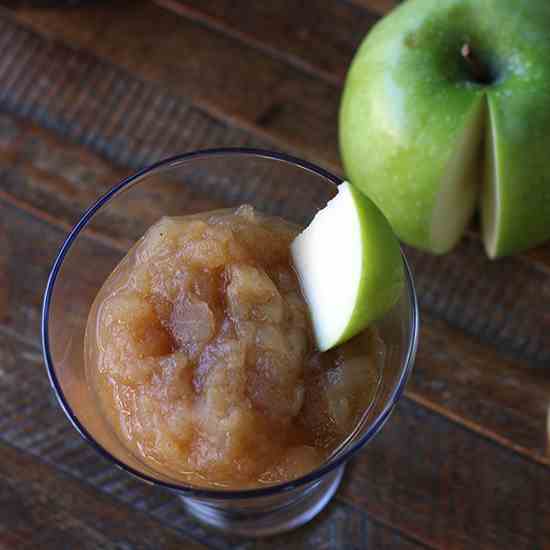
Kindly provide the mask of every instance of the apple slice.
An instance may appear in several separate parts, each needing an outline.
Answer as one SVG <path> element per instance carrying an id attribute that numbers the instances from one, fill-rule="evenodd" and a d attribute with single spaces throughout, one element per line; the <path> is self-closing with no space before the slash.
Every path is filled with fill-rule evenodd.
<path id="1" fill-rule="evenodd" d="M 325 351 L 351 338 L 365 328 L 368 324 L 384 315 L 397 301 L 404 283 L 404 270 L 399 244 L 387 220 L 373 202 L 346 181 L 338 187 L 338 193 L 314 218 L 310 224 L 291 244 L 292 257 L 312 319 L 317 346 L 321 351 Z"/>
<path id="2" fill-rule="evenodd" d="M 439 254 L 448 252 L 458 243 L 473 215 L 477 204 L 479 190 L 480 168 L 482 160 L 482 146 L 485 127 L 486 99 L 482 96 L 466 118 L 466 122 L 443 173 L 435 199 L 430 228 L 430 249 L 435 253 Z"/>

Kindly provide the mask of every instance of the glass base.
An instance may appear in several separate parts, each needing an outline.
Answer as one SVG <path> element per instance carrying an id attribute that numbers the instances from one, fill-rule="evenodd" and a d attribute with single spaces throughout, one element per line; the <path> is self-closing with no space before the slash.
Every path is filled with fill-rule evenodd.
<path id="1" fill-rule="evenodd" d="M 228 533 L 251 537 L 258 537 L 271 535 L 291 530 L 308 522 L 318 514 L 328 503 L 336 491 L 341 481 L 344 471 L 344 466 L 340 466 L 315 484 L 295 492 L 290 493 L 284 503 L 275 503 L 266 499 L 263 504 L 255 503 L 253 498 L 249 504 L 227 501 L 215 503 L 187 497 L 181 497 L 185 507 L 189 514 L 203 523 Z"/>

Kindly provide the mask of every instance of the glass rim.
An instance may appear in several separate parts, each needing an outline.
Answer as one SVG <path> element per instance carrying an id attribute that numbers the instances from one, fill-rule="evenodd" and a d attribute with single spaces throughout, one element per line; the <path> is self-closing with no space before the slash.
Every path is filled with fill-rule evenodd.
<path id="1" fill-rule="evenodd" d="M 325 178 L 337 186 L 345 180 L 325 169 L 305 160 L 283 153 L 263 149 L 249 148 L 215 148 L 198 150 L 170 157 L 143 168 L 122 180 L 99 198 L 83 214 L 64 240 L 56 256 L 49 274 L 43 300 L 41 326 L 42 352 L 50 384 L 61 408 L 72 425 L 80 435 L 95 451 L 127 473 L 151 485 L 156 485 L 187 496 L 217 499 L 244 499 L 274 495 L 293 490 L 319 479 L 343 464 L 376 435 L 390 415 L 395 405 L 402 395 L 413 366 L 418 344 L 419 324 L 419 307 L 410 267 L 402 250 L 401 252 L 405 273 L 405 288 L 410 300 L 410 335 L 402 370 L 398 381 L 382 410 L 364 434 L 333 458 L 307 474 L 296 479 L 264 487 L 237 490 L 220 488 L 204 488 L 157 479 L 128 465 L 116 457 L 98 442 L 94 438 L 80 421 L 65 396 L 55 370 L 50 351 L 48 326 L 51 299 L 56 280 L 66 255 L 77 238 L 95 214 L 99 210 L 123 190 L 150 174 L 166 168 L 174 167 L 192 160 L 224 156 L 248 156 L 288 163 Z"/>

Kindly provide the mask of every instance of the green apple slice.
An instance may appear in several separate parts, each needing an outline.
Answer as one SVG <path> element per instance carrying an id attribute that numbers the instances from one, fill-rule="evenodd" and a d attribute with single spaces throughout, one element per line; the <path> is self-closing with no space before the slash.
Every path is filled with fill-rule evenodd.
<path id="1" fill-rule="evenodd" d="M 480 173 L 482 140 L 484 131 L 486 103 L 482 98 L 474 107 L 456 144 L 437 188 L 431 220 L 429 247 L 434 253 L 445 253 L 454 247 L 462 236 L 474 213 L 477 203 Z"/>
<path id="2" fill-rule="evenodd" d="M 486 161 L 481 202 L 481 214 L 484 243 L 489 257 L 496 258 L 522 251 L 542 243 L 550 238 L 550 172 L 548 165 L 550 150 L 550 109 L 548 101 L 550 97 L 550 64 L 546 63 L 543 70 L 548 80 L 546 87 L 537 84 L 538 73 L 532 77 L 532 81 L 522 89 L 517 82 L 509 82 L 509 89 L 496 89 L 488 92 L 489 115 L 486 139 Z M 546 59 L 550 59 L 550 49 L 548 47 Z"/>
<path id="3" fill-rule="evenodd" d="M 292 259 L 310 310 L 317 346 L 321 351 L 325 351 L 351 338 L 364 329 L 368 324 L 384 315 L 396 302 L 402 290 L 404 279 L 403 262 L 398 241 L 386 219 L 373 202 L 345 181 L 338 188 L 338 193 L 314 218 L 310 224 L 291 244 Z"/>

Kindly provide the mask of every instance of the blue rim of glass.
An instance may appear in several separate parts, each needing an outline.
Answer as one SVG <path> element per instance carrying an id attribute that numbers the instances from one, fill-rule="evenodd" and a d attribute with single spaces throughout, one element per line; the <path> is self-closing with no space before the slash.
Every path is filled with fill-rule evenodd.
<path id="1" fill-rule="evenodd" d="M 180 165 L 194 159 L 227 156 L 245 156 L 267 159 L 292 164 L 326 179 L 335 185 L 342 183 L 343 179 L 312 163 L 284 153 L 252 148 L 217 148 L 199 150 L 167 158 L 142 169 L 130 176 L 126 177 L 97 200 L 92 206 L 87 209 L 65 239 L 57 255 L 50 272 L 43 300 L 41 330 L 43 354 L 49 380 L 58 402 L 66 416 L 82 438 L 102 456 L 112 462 L 122 470 L 147 483 L 160 486 L 183 495 L 202 498 L 225 499 L 244 499 L 272 495 L 290 491 L 319 479 L 347 461 L 381 430 L 403 392 L 413 366 L 418 344 L 419 324 L 419 310 L 410 267 L 404 253 L 402 256 L 405 269 L 406 289 L 411 303 L 410 320 L 410 336 L 403 369 L 398 382 L 384 407 L 368 430 L 355 442 L 334 458 L 313 471 L 297 479 L 271 486 L 243 490 L 219 489 L 206 489 L 198 487 L 182 485 L 157 479 L 131 467 L 118 459 L 96 441 L 79 420 L 66 399 L 55 371 L 49 345 L 48 324 L 51 298 L 55 283 L 65 257 L 73 243 L 98 210 L 124 189 L 151 173 Z"/>

